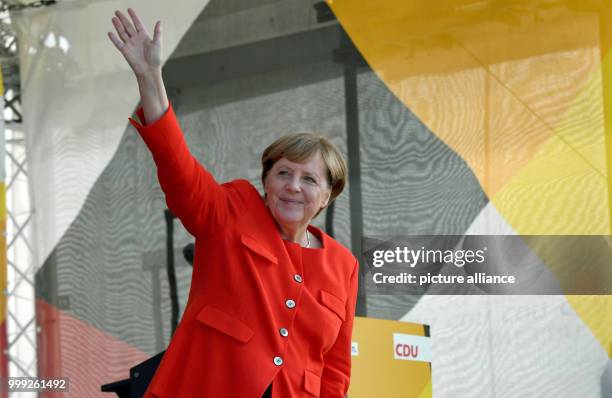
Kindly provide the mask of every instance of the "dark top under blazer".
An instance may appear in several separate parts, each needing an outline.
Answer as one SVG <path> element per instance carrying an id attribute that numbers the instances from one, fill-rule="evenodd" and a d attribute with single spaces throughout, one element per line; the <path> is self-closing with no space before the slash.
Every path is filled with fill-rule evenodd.
<path id="1" fill-rule="evenodd" d="M 145 396 L 162 398 L 187 397 L 260 397 L 272 381 L 272 398 L 323 397 L 343 398 L 349 386 L 351 363 L 350 349 L 358 280 L 358 263 L 350 251 L 313 225 L 307 229 L 321 240 L 324 248 L 305 248 L 282 239 L 273 218 L 256 188 L 245 179 L 218 184 L 190 153 L 171 106 L 159 120 L 145 127 L 130 119 L 151 151 L 158 170 L 158 177 L 170 209 L 196 239 L 195 259 L 189 296 L 182 319 Z M 139 109 L 138 116 L 143 121 L 143 112 Z"/>

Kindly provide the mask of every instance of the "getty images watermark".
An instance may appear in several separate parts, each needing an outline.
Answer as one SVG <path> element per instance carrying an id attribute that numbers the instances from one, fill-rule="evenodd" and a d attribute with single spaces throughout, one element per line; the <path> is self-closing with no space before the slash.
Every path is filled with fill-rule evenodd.
<path id="1" fill-rule="evenodd" d="M 526 236 L 425 235 L 382 239 L 378 238 L 365 238 L 363 242 L 363 258 L 365 265 L 365 275 L 364 284 L 367 292 L 374 294 L 594 294 L 610 294 L 612 289 L 610 281 L 603 281 L 612 265 L 612 251 L 604 237 L 582 236 Z"/>
<path id="2" fill-rule="evenodd" d="M 412 269 L 419 264 L 428 263 L 432 264 L 439 263 L 451 264 L 457 267 L 461 267 L 471 264 L 484 264 L 487 247 L 477 250 L 451 250 L 427 249 L 423 246 L 417 250 L 404 246 L 395 248 L 395 250 L 374 250 L 373 255 L 372 265 L 377 268 L 383 267 L 386 263 L 405 264 Z M 407 272 L 402 272 L 398 275 L 386 275 L 382 272 L 373 272 L 373 279 L 374 283 L 407 283 L 416 284 L 420 286 L 432 284 L 443 284 L 466 283 L 476 284 L 485 283 L 515 283 L 515 277 L 511 275 L 488 275 L 482 271 L 472 275 L 438 274 L 429 272 L 419 275 Z"/>

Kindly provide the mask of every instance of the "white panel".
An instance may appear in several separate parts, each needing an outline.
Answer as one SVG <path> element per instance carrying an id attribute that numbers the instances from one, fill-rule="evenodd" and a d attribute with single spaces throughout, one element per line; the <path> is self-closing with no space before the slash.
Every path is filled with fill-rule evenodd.
<path id="1" fill-rule="evenodd" d="M 135 0 L 134 1 L 60 2 L 53 6 L 27 10 L 13 16 L 20 46 L 22 105 L 28 152 L 29 174 L 35 212 L 35 230 L 36 266 L 41 265 L 79 212 L 90 189 L 112 157 L 126 128 L 127 120 L 135 108 L 139 99 L 136 82 L 126 63 L 107 37 L 107 32 L 113 30 L 111 19 L 116 8 L 124 11 L 128 5 L 136 10 L 151 33 L 156 20 L 161 18 L 166 60 L 209 0 L 183 0 L 179 2 Z"/>
<path id="2" fill-rule="evenodd" d="M 424 297 L 400 320 L 430 325 L 432 345 L 432 370 L 433 390 L 436 397 L 531 396 L 537 391 L 538 397 L 600 397 L 603 382 L 601 376 L 608 361 L 607 355 L 589 329 L 571 307 L 564 296 L 443 296 L 429 295 Z M 516 234 L 489 202 L 466 232 L 473 235 L 484 234 L 512 235 Z"/>

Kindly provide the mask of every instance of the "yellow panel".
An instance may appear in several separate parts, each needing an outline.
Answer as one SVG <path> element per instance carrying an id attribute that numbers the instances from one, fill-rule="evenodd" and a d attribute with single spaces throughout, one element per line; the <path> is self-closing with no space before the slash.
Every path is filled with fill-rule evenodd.
<path id="1" fill-rule="evenodd" d="M 554 132 L 532 157 L 491 199 L 498 210 L 519 234 L 532 235 L 542 234 L 547 235 L 557 234 L 568 235 L 604 235 L 609 233 L 608 194 L 602 99 L 601 92 L 601 74 L 598 68 L 591 78 L 557 122 Z"/>
<path id="2" fill-rule="evenodd" d="M 598 340 L 605 352 L 606 349 L 612 340 L 612 296 L 572 296 L 568 295 L 566 298 L 572 307 L 588 327 L 593 334 Z"/>
<path id="3" fill-rule="evenodd" d="M 432 391 L 432 384 L 431 379 L 418 397 L 419 398 L 431 398 L 433 394 Z"/>
<path id="4" fill-rule="evenodd" d="M 424 326 L 418 324 L 359 317 L 355 317 L 355 321 L 352 341 L 358 343 L 359 355 L 352 357 L 352 367 L 351 384 L 349 392 L 349 398 L 408 398 L 412 397 L 419 398 L 431 397 L 431 368 L 429 363 L 425 362 L 402 360 L 394 359 L 393 333 L 400 333 L 419 336 L 424 336 Z"/>
<path id="5" fill-rule="evenodd" d="M 555 133 L 564 114 L 567 122 L 594 123 L 585 127 L 602 138 L 602 118 L 596 104 L 589 104 L 597 111 L 595 117 L 586 119 L 582 113 L 577 121 L 568 120 L 568 111 L 600 65 L 598 23 L 597 14 L 572 11 L 562 4 L 549 3 L 549 9 L 532 10 L 530 3 L 447 1 L 426 2 L 418 1 L 385 2 L 334 0 L 329 3 L 341 23 L 375 72 L 387 86 L 429 129 L 446 143 L 468 163 L 490 198 L 531 160 Z"/>

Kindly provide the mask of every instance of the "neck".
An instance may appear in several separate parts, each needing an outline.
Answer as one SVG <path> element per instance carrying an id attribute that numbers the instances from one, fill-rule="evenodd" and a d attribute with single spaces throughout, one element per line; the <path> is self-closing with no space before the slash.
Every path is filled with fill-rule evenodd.
<path id="1" fill-rule="evenodd" d="M 285 226 L 285 227 L 277 224 L 279 229 L 280 233 L 282 239 L 294 242 L 299 244 L 303 246 L 306 246 L 308 239 L 306 234 L 307 228 L 306 226 L 302 227 Z"/>

